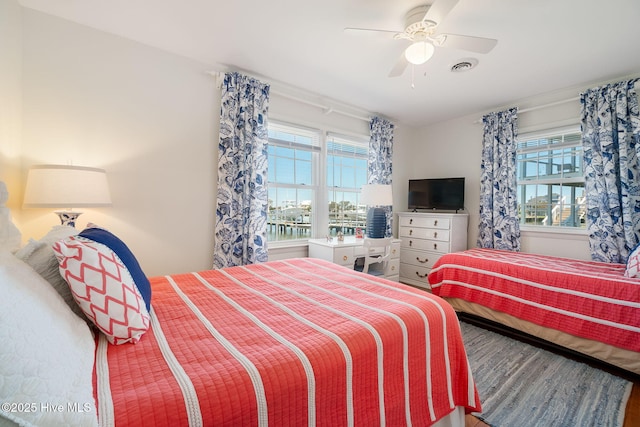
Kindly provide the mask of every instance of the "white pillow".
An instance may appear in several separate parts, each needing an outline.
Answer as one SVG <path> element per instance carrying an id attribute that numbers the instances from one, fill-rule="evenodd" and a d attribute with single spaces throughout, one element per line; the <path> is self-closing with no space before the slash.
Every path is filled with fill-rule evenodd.
<path id="1" fill-rule="evenodd" d="M 54 289 L 30 267 L 7 251 L 0 251 L 0 358 L 0 416 L 22 425 L 72 425 L 97 426 L 97 415 L 93 393 L 92 377 L 95 344 L 88 325 L 74 314 Z"/>
<path id="2" fill-rule="evenodd" d="M 51 246 L 57 241 L 72 236 L 76 235 L 80 232 L 74 227 L 60 225 L 54 227 L 44 236 L 39 240 L 30 239 L 26 245 L 15 253 L 15 256 L 25 262 L 30 266 L 41 276 L 50 283 L 61 296 L 74 313 L 86 321 L 89 322 L 79 306 L 74 299 L 68 284 L 60 274 L 58 261 Z"/>
<path id="3" fill-rule="evenodd" d="M 21 234 L 17 227 L 12 222 L 9 208 L 5 207 L 7 201 L 9 196 L 5 182 L 0 181 L 0 250 L 8 250 L 11 252 L 15 252 L 20 248 L 21 240 Z"/>

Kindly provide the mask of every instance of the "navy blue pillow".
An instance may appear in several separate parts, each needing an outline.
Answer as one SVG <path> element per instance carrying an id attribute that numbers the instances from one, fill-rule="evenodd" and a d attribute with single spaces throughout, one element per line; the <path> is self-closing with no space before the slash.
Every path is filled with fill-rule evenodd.
<path id="1" fill-rule="evenodd" d="M 129 248 L 117 237 L 108 231 L 101 228 L 86 228 L 78 235 L 106 246 L 114 252 L 120 259 L 128 270 L 144 301 L 148 312 L 150 311 L 151 303 L 151 288 L 149 280 L 142 270 L 137 260 Z"/>

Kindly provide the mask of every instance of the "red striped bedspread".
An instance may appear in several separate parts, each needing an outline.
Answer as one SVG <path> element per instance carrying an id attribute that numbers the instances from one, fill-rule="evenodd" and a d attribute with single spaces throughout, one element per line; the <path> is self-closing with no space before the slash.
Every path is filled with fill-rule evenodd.
<path id="1" fill-rule="evenodd" d="M 468 411 L 480 411 L 480 403 L 467 360 L 456 315 L 450 305 L 440 298 L 411 287 L 360 273 L 317 259 L 301 258 L 247 266 L 152 278 L 152 326 L 137 344 L 114 346 L 99 338 L 96 353 L 95 386 L 99 418 L 102 425 L 137 426 L 142 425 L 165 426 L 202 425 L 208 426 L 361 425 L 430 425 L 462 405 Z"/>
<path id="2" fill-rule="evenodd" d="M 442 297 L 452 297 L 459 298 L 497 310 L 545 327 L 556 329 L 573 335 L 606 343 L 617 347 L 640 352 L 640 279 L 624 278 L 625 265 L 604 263 L 488 249 L 471 249 L 466 251 L 443 255 L 435 264 L 428 277 L 433 293 Z"/>

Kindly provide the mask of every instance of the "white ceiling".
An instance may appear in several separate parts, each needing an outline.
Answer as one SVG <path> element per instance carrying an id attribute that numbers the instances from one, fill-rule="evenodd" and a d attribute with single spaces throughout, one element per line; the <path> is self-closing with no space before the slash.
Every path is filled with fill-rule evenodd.
<path id="1" fill-rule="evenodd" d="M 418 126 L 505 106 L 514 101 L 567 88 L 640 73 L 640 0 L 460 0 L 439 27 L 439 32 L 498 38 L 498 45 L 489 54 L 473 54 L 462 50 L 438 48 L 430 61 L 414 69 L 414 89 L 410 67 L 400 78 L 386 77 L 406 45 L 388 36 L 356 35 L 344 32 L 343 27 L 364 27 L 403 31 L 406 11 L 432 0 L 227 0 L 20 0 L 22 5 L 200 61 L 219 71 L 240 70 L 264 78 L 266 82 L 284 83 L 385 116 L 402 123 Z M 448 68 L 462 58 L 476 58 L 480 63 L 475 69 L 462 73 L 451 73 Z"/>

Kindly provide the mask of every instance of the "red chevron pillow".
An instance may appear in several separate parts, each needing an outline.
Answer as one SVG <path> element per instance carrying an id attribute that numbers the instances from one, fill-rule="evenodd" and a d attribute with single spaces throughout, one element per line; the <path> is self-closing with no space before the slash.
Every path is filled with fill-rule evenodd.
<path id="1" fill-rule="evenodd" d="M 628 259 L 625 274 L 626 277 L 632 277 L 630 278 L 640 277 L 640 243 L 631 253 Z"/>
<path id="2" fill-rule="evenodd" d="M 107 337 L 111 344 L 136 343 L 149 328 L 150 320 L 149 316 L 151 292 L 149 282 L 130 251 L 122 241 L 106 230 L 91 226 L 78 235 L 55 242 L 53 248 L 59 263 L 61 276 L 68 282 L 74 298 L 84 313 Z"/>

